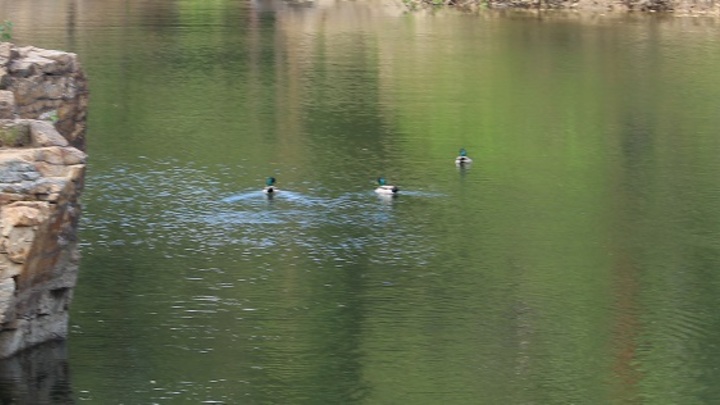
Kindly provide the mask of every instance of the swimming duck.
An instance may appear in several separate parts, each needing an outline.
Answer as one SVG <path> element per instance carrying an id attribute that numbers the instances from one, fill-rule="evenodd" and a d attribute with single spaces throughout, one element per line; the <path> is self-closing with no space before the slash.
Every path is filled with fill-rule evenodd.
<path id="1" fill-rule="evenodd" d="M 455 161 L 456 165 L 462 166 L 463 165 L 472 163 L 472 159 L 471 159 L 467 156 L 467 152 L 465 148 L 461 148 L 458 156 Z"/>
<path id="2" fill-rule="evenodd" d="M 276 181 L 277 180 L 273 177 L 268 177 L 266 180 L 266 187 L 263 188 L 263 192 L 266 194 L 271 195 L 278 192 L 279 191 L 274 185 Z"/>
<path id="3" fill-rule="evenodd" d="M 395 186 L 386 184 L 386 180 L 382 177 L 377 178 L 378 186 L 375 190 L 376 193 L 384 195 L 395 195 L 399 190 L 399 188 Z"/>

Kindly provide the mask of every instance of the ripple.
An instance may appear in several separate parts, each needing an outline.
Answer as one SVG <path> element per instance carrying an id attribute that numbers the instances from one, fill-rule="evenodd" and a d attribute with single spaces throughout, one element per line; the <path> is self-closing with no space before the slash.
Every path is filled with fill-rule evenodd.
<path id="1" fill-rule="evenodd" d="M 402 224 L 397 218 L 396 205 L 418 198 L 440 198 L 443 194 L 408 190 L 396 201 L 379 204 L 374 192 L 349 192 L 334 196 L 314 195 L 285 189 L 270 199 L 259 190 L 247 190 L 236 193 L 222 191 L 227 186 L 213 179 L 211 169 L 175 166 L 171 163 L 148 161 L 138 165 L 118 167 L 108 173 L 95 176 L 86 188 L 91 207 L 83 218 L 83 231 L 92 234 L 92 243 L 83 243 L 83 250 L 122 248 L 129 246 L 144 246 L 162 251 L 166 258 L 184 257 L 188 254 L 208 255 L 242 248 L 241 255 L 235 255 L 235 260 L 250 260 L 266 254 L 297 256 L 334 266 L 355 262 L 372 251 L 384 255 L 383 263 L 425 263 L 432 251 L 424 239 L 417 236 L 423 232 L 412 222 Z"/>

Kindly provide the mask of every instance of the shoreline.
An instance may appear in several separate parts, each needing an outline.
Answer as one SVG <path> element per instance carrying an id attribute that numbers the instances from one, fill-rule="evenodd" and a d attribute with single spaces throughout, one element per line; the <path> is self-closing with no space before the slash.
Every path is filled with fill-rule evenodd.
<path id="1" fill-rule="evenodd" d="M 625 1 L 611 0 L 462 0 L 400 0 L 404 8 L 410 12 L 427 10 L 451 8 L 459 11 L 470 12 L 490 11 L 499 12 L 505 11 L 534 13 L 543 12 L 587 13 L 601 15 L 653 15 L 673 17 L 720 17 L 720 3 L 710 1 L 674 0 L 629 0 Z"/>

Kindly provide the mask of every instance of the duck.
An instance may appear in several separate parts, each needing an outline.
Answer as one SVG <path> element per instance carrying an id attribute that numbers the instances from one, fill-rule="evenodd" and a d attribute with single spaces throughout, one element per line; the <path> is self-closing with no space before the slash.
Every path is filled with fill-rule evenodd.
<path id="1" fill-rule="evenodd" d="M 263 191 L 265 194 L 272 195 L 278 192 L 279 190 L 275 187 L 276 179 L 273 177 L 268 177 L 266 180 L 266 187 L 263 188 Z"/>
<path id="2" fill-rule="evenodd" d="M 455 159 L 455 163 L 460 166 L 472 163 L 472 159 L 467 156 L 467 152 L 465 148 L 461 148 L 459 152 L 459 156 Z"/>
<path id="3" fill-rule="evenodd" d="M 386 182 L 385 178 L 381 177 L 377 178 L 378 186 L 375 190 L 376 193 L 383 195 L 395 195 L 398 193 L 399 189 L 398 187 L 392 185 L 388 185 Z"/>

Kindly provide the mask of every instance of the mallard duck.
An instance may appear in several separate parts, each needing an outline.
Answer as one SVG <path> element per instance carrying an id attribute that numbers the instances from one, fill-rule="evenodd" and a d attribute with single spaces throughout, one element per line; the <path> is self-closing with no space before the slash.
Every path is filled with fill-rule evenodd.
<path id="1" fill-rule="evenodd" d="M 467 152 L 465 148 L 461 148 L 458 156 L 455 161 L 456 165 L 464 165 L 472 163 L 472 159 L 467 156 Z"/>
<path id="2" fill-rule="evenodd" d="M 273 177 L 268 177 L 266 180 L 266 187 L 263 188 L 263 192 L 266 194 L 271 195 L 276 193 L 279 191 L 274 185 L 276 181 L 277 180 Z"/>
<path id="3" fill-rule="evenodd" d="M 395 186 L 386 184 L 386 180 L 382 177 L 381 177 L 377 179 L 378 185 L 378 186 L 375 190 L 376 193 L 384 195 L 395 195 L 399 190 L 399 188 Z"/>

